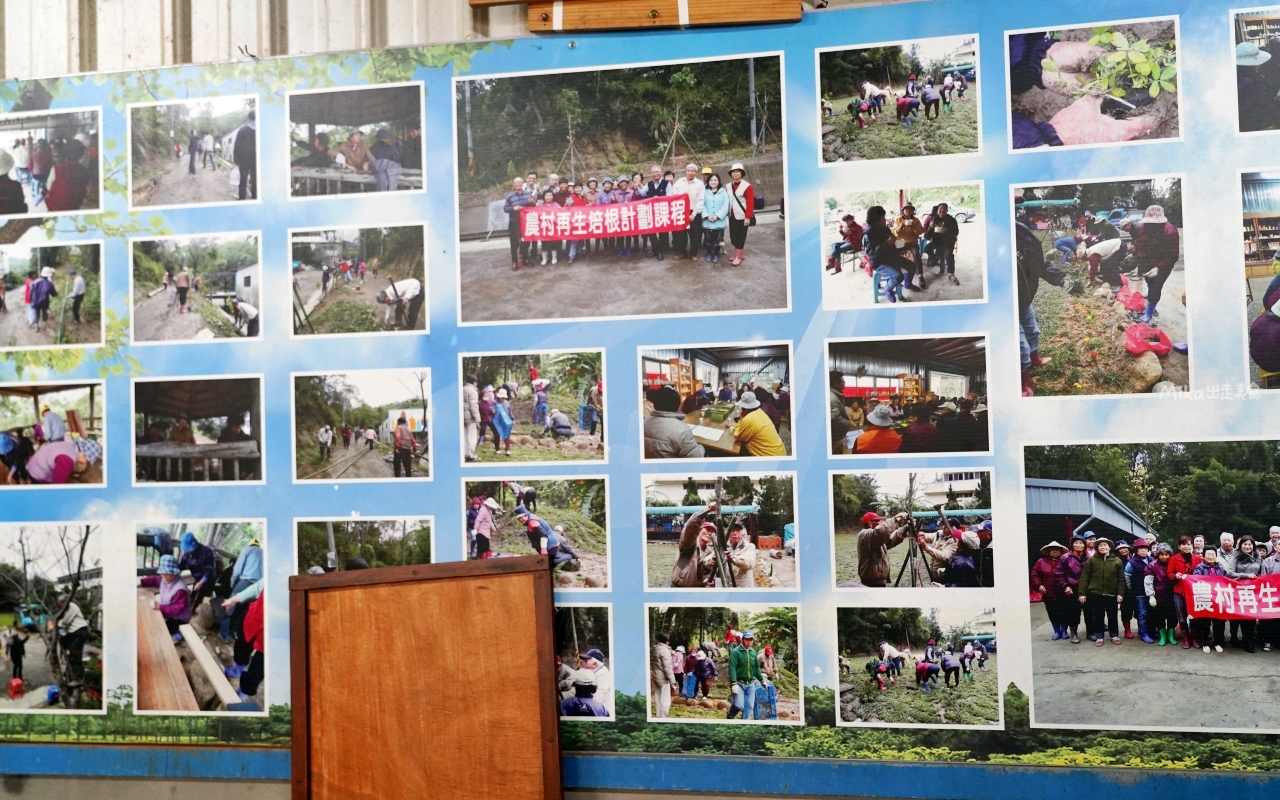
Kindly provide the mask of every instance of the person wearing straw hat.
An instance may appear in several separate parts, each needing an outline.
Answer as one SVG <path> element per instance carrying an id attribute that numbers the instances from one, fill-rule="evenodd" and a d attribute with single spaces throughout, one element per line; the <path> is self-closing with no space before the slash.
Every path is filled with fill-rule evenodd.
<path id="1" fill-rule="evenodd" d="M 1235 57 L 1237 69 L 1237 95 L 1240 131 L 1245 132 L 1263 130 L 1275 124 L 1277 115 L 1276 95 L 1265 71 L 1258 68 L 1271 61 L 1271 54 L 1256 43 L 1247 41 L 1236 44 Z"/>
<path id="2" fill-rule="evenodd" d="M 1172 272 L 1179 258 L 1180 252 L 1179 234 L 1177 229 L 1167 218 L 1163 206 L 1153 204 L 1146 209 L 1141 221 L 1123 226 L 1131 236 L 1131 251 L 1139 273 L 1144 276 L 1147 288 L 1145 308 L 1141 320 L 1144 324 L 1151 322 L 1153 316 L 1157 316 L 1156 307 L 1161 297 L 1162 288 Z"/>
<path id="3" fill-rule="evenodd" d="M 1078 596 L 1080 604 L 1084 606 L 1090 632 L 1094 637 L 1097 646 L 1103 646 L 1108 633 L 1113 644 L 1119 645 L 1118 607 L 1123 598 L 1123 560 L 1111 552 L 1113 543 L 1109 538 L 1099 537 L 1095 543 L 1096 552 L 1085 563 L 1080 575 Z"/>
<path id="4" fill-rule="evenodd" d="M 741 415 L 733 429 L 732 434 L 735 440 L 741 443 L 747 455 L 761 457 L 784 457 L 789 453 L 773 422 L 761 407 L 761 403 L 754 391 L 744 391 L 736 404 L 741 411 Z"/>
<path id="5" fill-rule="evenodd" d="M 1040 594 L 1053 631 L 1052 641 L 1069 639 L 1069 635 L 1062 611 L 1062 597 L 1054 580 L 1058 561 L 1066 552 L 1066 547 L 1054 540 L 1040 548 L 1040 557 L 1032 567 L 1030 575 L 1030 590 Z"/>
<path id="6" fill-rule="evenodd" d="M 9 177 L 9 173 L 14 170 L 14 157 L 7 151 L 0 150 L 0 214 L 6 215 L 23 214 L 28 213 L 28 208 L 21 183 Z"/>
<path id="7" fill-rule="evenodd" d="M 746 170 L 742 162 L 735 162 L 729 169 L 730 180 L 729 191 L 730 206 L 728 218 L 730 239 L 736 253 L 731 263 L 734 267 L 740 265 L 745 257 L 744 251 L 748 228 L 755 225 L 755 199 L 754 188 L 746 178 Z"/>

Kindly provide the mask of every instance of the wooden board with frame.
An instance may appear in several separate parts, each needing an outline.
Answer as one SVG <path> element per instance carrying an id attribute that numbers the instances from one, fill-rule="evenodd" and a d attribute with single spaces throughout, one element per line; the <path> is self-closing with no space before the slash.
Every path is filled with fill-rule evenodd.
<path id="1" fill-rule="evenodd" d="M 548 560 L 544 555 L 294 576 L 290 580 L 292 700 L 292 775 L 294 800 L 335 800 L 360 797 L 502 798 L 506 800 L 546 800 L 562 797 L 557 698 L 554 667 L 553 593 Z M 467 680 L 450 680 L 450 670 L 464 672 Z"/>

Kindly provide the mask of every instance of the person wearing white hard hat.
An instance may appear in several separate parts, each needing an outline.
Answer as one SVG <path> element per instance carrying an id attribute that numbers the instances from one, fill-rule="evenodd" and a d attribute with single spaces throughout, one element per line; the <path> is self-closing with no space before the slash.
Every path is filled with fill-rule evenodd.
<path id="1" fill-rule="evenodd" d="M 729 191 L 730 198 L 729 219 L 729 231 L 731 243 L 735 251 L 732 265 L 737 266 L 741 264 L 745 256 L 744 252 L 748 228 L 755 225 L 755 195 L 753 186 L 746 178 L 746 170 L 742 162 L 735 162 L 729 169 L 730 180 Z"/>
<path id="2" fill-rule="evenodd" d="M 22 183 L 11 178 L 9 173 L 15 170 L 15 161 L 12 155 L 7 151 L 0 150 L 0 214 L 7 215 L 22 214 L 27 213 L 28 207 L 25 198 Z"/>

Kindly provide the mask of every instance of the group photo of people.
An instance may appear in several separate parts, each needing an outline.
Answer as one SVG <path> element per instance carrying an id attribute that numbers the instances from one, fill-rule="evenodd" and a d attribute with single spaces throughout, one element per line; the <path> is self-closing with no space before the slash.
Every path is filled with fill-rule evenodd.
<path id="1" fill-rule="evenodd" d="M 831 474 L 832 548 L 836 588 L 884 588 L 888 587 L 963 588 L 995 587 L 995 559 L 993 547 L 992 482 L 990 470 L 960 469 L 948 471 L 882 470 Z"/>
<path id="2" fill-rule="evenodd" d="M 997 638 L 995 609 L 974 604 L 935 607 L 843 607 L 836 609 L 839 688 L 836 725 L 892 727 L 986 727 L 1002 725 L 1002 700 L 996 662 Z"/>
<path id="3" fill-rule="evenodd" d="M 133 343 L 196 342 L 220 339 L 256 338 L 261 335 L 261 235 L 255 232 L 175 236 L 153 239 L 130 240 L 132 314 L 130 320 Z"/>
<path id="4" fill-rule="evenodd" d="M 982 184 L 969 183 L 925 188 L 851 191 L 825 190 L 822 195 L 823 307 L 829 310 L 872 308 L 882 304 L 911 303 L 979 302 L 986 299 L 986 250 Z"/>
<path id="5" fill-rule="evenodd" d="M 228 481 L 264 482 L 262 455 L 263 432 L 262 379 L 258 377 L 241 378 L 135 379 L 133 385 L 134 484 Z"/>
<path id="6" fill-rule="evenodd" d="M 550 477 L 534 479 L 473 480 L 465 482 L 465 547 L 468 560 L 527 555 L 546 555 L 550 561 L 555 590 L 609 588 L 609 536 L 607 479 L 591 477 L 559 478 Z"/>
<path id="7" fill-rule="evenodd" d="M 818 49 L 822 161 L 826 163 L 980 152 L 980 98 L 978 90 L 978 38 L 976 34 L 915 39 L 870 47 Z"/>
<path id="8" fill-rule="evenodd" d="M 97 346 L 105 342 L 105 318 L 102 312 L 102 244 L 98 241 L 39 246 L 16 244 L 0 247 L 0 351 L 47 349 Z"/>
<path id="9" fill-rule="evenodd" d="M 1242 133 L 1272 131 L 1280 128 L 1280 59 L 1274 58 L 1280 55 L 1280 6 L 1236 12 L 1233 16 L 1238 114 L 1238 130 Z"/>
<path id="10" fill-rule="evenodd" d="M 611 605 L 557 603 L 554 611 L 555 654 L 559 712 L 561 719 L 578 719 L 611 720 L 616 718 L 616 694 L 612 655 Z"/>
<path id="11" fill-rule="evenodd" d="M 212 522 L 146 522 L 136 524 L 137 673 L 134 701 L 137 711 L 184 712 L 267 713 L 265 685 L 266 631 L 265 593 L 265 522 L 231 520 Z"/>
<path id="12" fill-rule="evenodd" d="M 1188 328 L 1182 179 L 1173 175 L 1086 183 L 1069 182 L 1012 187 L 1022 396 L 1134 394 L 1187 391 L 1189 387 Z"/>
<path id="13" fill-rule="evenodd" d="M 292 286 L 292 329 L 295 336 L 428 331 L 429 326 L 424 225 L 290 231 Z"/>
<path id="14" fill-rule="evenodd" d="M 647 712 L 649 722 L 666 721 L 753 724 L 804 724 L 799 644 L 799 610 L 798 606 L 688 604 L 681 606 L 647 604 L 648 693 Z"/>
<path id="15" fill-rule="evenodd" d="M 1018 150 L 1050 147 L 1104 145 L 1141 140 L 1179 139 L 1182 135 L 1179 98 L 1178 21 L 1174 17 L 1128 22 L 1100 23 L 1085 27 L 1006 32 L 1011 149 Z"/>
<path id="16" fill-rule="evenodd" d="M 425 185 L 423 124 L 423 88 L 421 82 L 396 85 L 290 93 L 287 98 L 287 114 L 289 123 L 290 199 L 353 193 L 422 191 Z"/>
<path id="17" fill-rule="evenodd" d="M 105 709 L 103 680 L 104 626 L 102 572 L 105 533 L 101 525 L 89 523 L 13 523 L 0 526 L 0 679 L 5 688 L 0 694 L 0 711 L 10 713 L 60 711 L 100 712 Z"/>
<path id="18" fill-rule="evenodd" d="M 1280 490 L 1271 482 L 1280 454 L 1280 442 L 1266 440 L 1024 446 L 1027 547 L 1031 609 L 1032 722 L 1098 728 L 1133 726 L 1187 730 L 1275 731 L 1280 728 L 1280 711 L 1266 699 L 1280 676 L 1280 597 L 1274 576 L 1280 575 Z M 1188 697 L 1214 693 L 1228 680 L 1236 696 L 1258 699 L 1228 714 L 1215 705 L 1149 703 L 1132 697 L 1133 675 L 1168 674 Z M 1080 675 L 1087 675 L 1088 691 L 1081 691 Z"/>
<path id="19" fill-rule="evenodd" d="M 461 322 L 469 323 L 784 310 L 789 306 L 784 191 L 784 160 L 781 57 L 770 55 L 607 69 L 455 81 Z M 593 292 L 566 295 L 561 287 L 590 281 Z"/>
<path id="20" fill-rule="evenodd" d="M 640 349 L 641 415 L 644 460 L 739 457 L 782 458 L 792 457 L 791 345 L 783 342 L 754 342 L 741 345 L 692 345 L 670 348 L 644 348 Z"/>
<path id="21" fill-rule="evenodd" d="M 990 424 L 987 406 L 987 339 L 981 335 L 937 338 L 915 337 L 854 340 L 827 341 L 828 401 L 831 456 L 855 455 L 987 452 L 990 448 Z"/>
<path id="22" fill-rule="evenodd" d="M 342 482 L 396 479 L 431 479 L 431 393 L 430 370 L 425 369 L 351 370 L 346 372 L 297 374 L 293 376 L 294 481 Z"/>
<path id="23" fill-rule="evenodd" d="M 584 350 L 580 351 L 502 352 L 461 356 L 461 416 L 464 464 L 492 462 L 541 463 L 545 462 L 606 460 L 604 361 L 604 350 Z"/>
<path id="24" fill-rule="evenodd" d="M 45 485 L 105 486 L 105 457 L 106 381 L 92 381 L 69 381 L 45 384 L 21 383 L 0 383 L 0 488 Z"/>
<path id="25" fill-rule="evenodd" d="M 195 206 L 257 200 L 259 164 L 257 136 L 257 95 L 206 98 L 130 106 L 129 111 L 129 194 L 131 208 L 141 208 Z"/>
<path id="26" fill-rule="evenodd" d="M 652 588 L 701 589 L 799 589 L 795 473 L 697 474 L 660 473 L 640 476 L 644 491 L 645 550 L 645 586 Z"/>
<path id="27" fill-rule="evenodd" d="M 101 127 L 100 111 L 95 109 L 0 113 L 0 215 L 7 217 L 41 216 L 99 212 L 102 208 L 101 188 L 102 170 L 99 136 Z"/>
<path id="28" fill-rule="evenodd" d="M 295 520 L 297 574 L 322 574 L 330 572 L 405 566 L 432 563 L 434 550 L 434 517 L 375 517 L 311 518 Z"/>

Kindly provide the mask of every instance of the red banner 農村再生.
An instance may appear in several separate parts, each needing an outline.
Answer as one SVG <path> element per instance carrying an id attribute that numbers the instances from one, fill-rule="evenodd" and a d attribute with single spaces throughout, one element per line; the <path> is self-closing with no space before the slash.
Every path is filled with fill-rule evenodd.
<path id="1" fill-rule="evenodd" d="M 1269 575 L 1247 580 L 1239 580 L 1213 575 L 1189 575 L 1181 583 L 1178 590 L 1183 596 L 1188 617 L 1197 618 L 1236 620 L 1280 619 L 1280 575 Z"/>
<path id="2" fill-rule="evenodd" d="M 596 205 L 552 206 L 535 206 L 521 209 L 521 240 L 526 241 L 559 241 L 668 233 L 687 229 L 690 223 L 688 195 L 681 194 L 669 196 L 648 198 L 633 202 Z"/>

